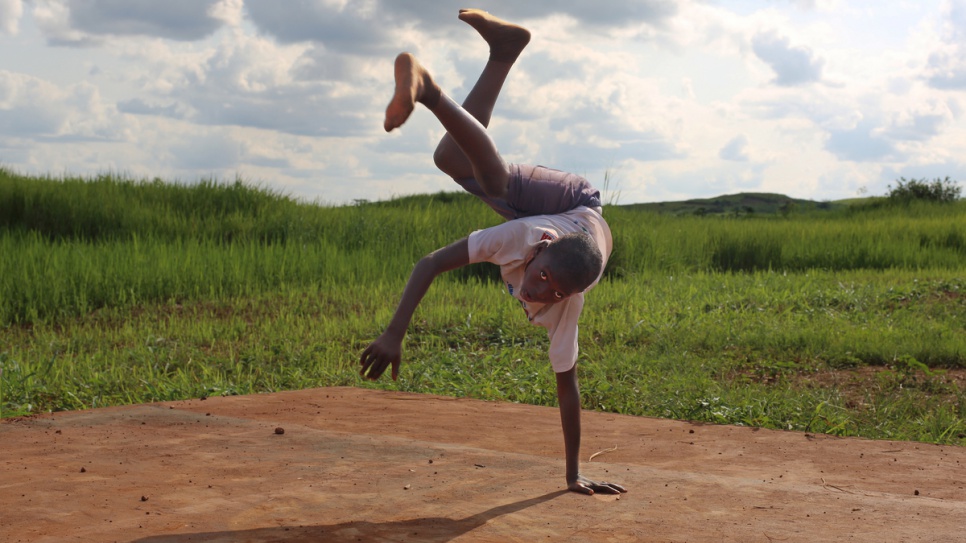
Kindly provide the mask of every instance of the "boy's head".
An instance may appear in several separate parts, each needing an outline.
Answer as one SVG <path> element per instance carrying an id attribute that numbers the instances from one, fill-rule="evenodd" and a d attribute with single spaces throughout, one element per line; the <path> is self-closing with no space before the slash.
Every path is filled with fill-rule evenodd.
<path id="1" fill-rule="evenodd" d="M 520 297 L 527 301 L 546 304 L 559 302 L 574 294 L 584 291 L 597 279 L 601 272 L 603 260 L 601 253 L 593 239 L 585 233 L 578 232 L 565 235 L 553 241 L 544 241 L 535 248 L 526 266 L 523 282 L 520 289 Z"/>

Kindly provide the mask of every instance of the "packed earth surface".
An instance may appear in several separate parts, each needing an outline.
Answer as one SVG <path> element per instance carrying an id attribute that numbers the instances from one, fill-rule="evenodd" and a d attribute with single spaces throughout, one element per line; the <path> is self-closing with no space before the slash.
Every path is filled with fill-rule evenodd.
<path id="1" fill-rule="evenodd" d="M 814 542 L 818 541 L 959 542 L 966 540 L 966 448 L 906 442 L 878 441 L 583 412 L 582 473 L 594 479 L 618 483 L 628 488 L 627 494 L 585 496 L 565 491 L 560 418 L 555 408 L 353 388 L 322 388 L 292 392 L 204 399 L 40 415 L 0 421 L 0 542 L 127 542 L 150 543 L 225 542 L 520 542 L 557 541 L 636 542 Z"/>

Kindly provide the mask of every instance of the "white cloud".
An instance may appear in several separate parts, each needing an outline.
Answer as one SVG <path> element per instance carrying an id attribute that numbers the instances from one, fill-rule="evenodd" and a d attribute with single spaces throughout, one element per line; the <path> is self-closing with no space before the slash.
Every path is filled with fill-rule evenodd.
<path id="1" fill-rule="evenodd" d="M 946 0 L 942 6 L 941 41 L 928 57 L 924 75 L 928 83 L 934 88 L 948 90 L 961 90 L 966 89 L 966 0 Z"/>
<path id="2" fill-rule="evenodd" d="M 884 186 L 890 175 L 949 170 L 946 175 L 966 177 L 960 154 L 966 143 L 962 91 L 966 86 L 966 0 L 887 4 L 864 0 L 791 0 L 761 4 L 616 0 L 602 6 L 581 0 L 547 1 L 492 0 L 484 7 L 504 18 L 525 23 L 535 37 L 506 82 L 490 130 L 508 160 L 539 162 L 580 173 L 596 181 L 611 173 L 624 202 L 706 196 L 741 190 L 764 190 L 808 197 L 851 196 L 857 186 Z M 459 100 L 466 95 L 487 59 L 487 45 L 449 9 L 432 0 L 311 0 L 283 3 L 260 0 L 30 0 L 31 16 L 22 17 L 23 0 L 0 0 L 0 33 L 21 54 L 8 58 L 0 77 L 0 161 L 15 168 L 86 173 L 105 169 L 188 180 L 206 176 L 241 177 L 306 196 L 336 202 L 456 188 L 433 167 L 431 153 L 443 130 L 423 107 L 398 133 L 385 135 L 380 124 L 392 82 L 392 57 L 400 50 L 412 50 L 431 70 L 447 94 Z"/>
<path id="3" fill-rule="evenodd" d="M 400 33 L 412 28 L 436 37 L 447 36 L 458 30 L 455 9 L 439 9 L 439 3 L 431 0 L 399 2 L 387 0 L 370 0 L 355 2 L 332 0 L 320 0 L 287 4 L 284 10 L 274 0 L 247 0 L 245 7 L 251 19 L 259 29 L 284 43 L 311 41 L 325 44 L 328 49 L 344 52 L 391 52 L 398 46 Z M 603 10 L 599 5 L 581 0 L 567 0 L 552 2 L 521 2 L 513 0 L 494 0 L 485 5 L 486 9 L 510 20 L 531 21 L 549 18 L 562 14 L 578 22 L 581 26 L 598 32 L 642 24 L 662 26 L 678 12 L 677 4 L 655 0 L 610 0 Z"/>
<path id="4" fill-rule="evenodd" d="M 169 149 L 174 160 L 173 165 L 178 168 L 191 171 L 208 170 L 217 172 L 237 169 L 240 165 L 244 151 L 243 144 L 232 136 L 208 130 L 201 133 L 192 133 L 172 144 Z"/>
<path id="5" fill-rule="evenodd" d="M 418 19 L 407 13 L 408 2 L 380 2 L 376 1 L 346 2 L 324 0 L 312 2 L 289 3 L 286 9 L 279 9 L 279 4 L 273 0 L 247 0 L 245 7 L 250 18 L 258 29 L 282 43 L 316 42 L 324 45 L 326 49 L 343 53 L 389 54 L 397 49 L 400 42 L 399 35 L 409 27 L 416 26 Z M 429 8 L 423 12 L 428 15 L 439 14 L 442 10 Z"/>
<path id="6" fill-rule="evenodd" d="M 49 140 L 76 140 L 100 139 L 107 140 L 119 138 L 124 129 L 114 109 L 102 100 L 96 87 L 86 83 L 81 83 L 62 88 L 47 81 L 22 74 L 0 71 L 0 136 L 18 139 L 23 138 L 35 138 Z"/>
<path id="7" fill-rule="evenodd" d="M 938 89 L 955 90 L 961 90 L 966 88 L 966 49 L 959 44 L 947 44 L 929 56 L 926 77 L 930 85 Z"/>
<path id="8" fill-rule="evenodd" d="M 113 35 L 128 36 L 137 35 L 189 41 L 201 39 L 213 33 L 222 23 L 210 15 L 212 8 L 219 4 L 218 0 L 167 0 L 160 2 L 153 0 L 85 0 L 70 2 L 67 8 L 69 12 L 69 21 L 72 28 L 93 35 Z"/>
<path id="9" fill-rule="evenodd" d="M 872 161 L 893 161 L 899 158 L 895 155 L 897 151 L 893 142 L 888 139 L 876 118 L 862 118 L 853 127 L 845 128 L 832 128 L 828 130 L 829 135 L 825 148 L 834 154 L 840 159 L 859 162 Z"/>
<path id="10" fill-rule="evenodd" d="M 966 35 L 966 1 L 962 0 L 945 0 L 942 7 L 944 18 L 944 32 L 946 39 L 952 40 L 963 39 Z"/>
<path id="11" fill-rule="evenodd" d="M 220 21 L 231 27 L 237 27 L 242 24 L 244 17 L 244 0 L 218 0 L 209 6 L 206 13 L 212 18 Z"/>
<path id="12" fill-rule="evenodd" d="M 885 135 L 895 140 L 924 142 L 938 135 L 955 120 L 956 115 L 954 103 L 936 100 L 927 100 L 913 104 L 893 113 L 889 120 Z"/>
<path id="13" fill-rule="evenodd" d="M 773 33 L 765 33 L 755 36 L 752 42 L 753 51 L 760 59 L 769 65 L 776 74 L 775 84 L 782 86 L 793 86 L 816 82 L 821 80 L 824 61 L 815 57 L 809 48 L 802 46 L 792 46 L 789 39 Z"/>
<path id="14" fill-rule="evenodd" d="M 32 11 L 32 16 L 39 29 L 46 38 L 49 44 L 54 45 L 78 47 L 85 46 L 93 46 L 99 44 L 103 41 L 71 27 L 70 18 L 70 9 L 65 0 L 34 0 L 34 7 Z"/>
<path id="15" fill-rule="evenodd" d="M 748 140 L 747 136 L 743 134 L 739 134 L 733 138 L 720 149 L 719 153 L 719 157 L 724 160 L 743 162 L 747 162 L 749 158 Z"/>
<path id="16" fill-rule="evenodd" d="M 26 75 L 0 71 L 0 133 L 8 137 L 34 137 L 38 136 L 49 137 L 61 135 L 66 126 L 69 110 L 65 101 L 66 94 L 58 88 L 44 81 Z"/>
<path id="17" fill-rule="evenodd" d="M 23 14 L 23 7 L 22 0 L 0 0 L 0 33 L 5 33 L 11 35 L 15 35 L 18 33 L 20 20 Z"/>
<path id="18" fill-rule="evenodd" d="M 222 40 L 202 64 L 188 66 L 182 77 L 175 77 L 166 95 L 183 104 L 188 113 L 187 118 L 200 124 L 249 126 L 295 134 L 331 137 L 344 137 L 372 132 L 379 124 L 367 121 L 380 115 L 370 91 L 359 92 L 359 88 L 375 88 L 366 78 L 365 59 L 359 59 L 348 79 L 305 81 L 305 49 L 303 45 L 281 46 L 262 38 L 234 34 Z"/>
<path id="19" fill-rule="evenodd" d="M 50 44 L 62 46 L 95 46 L 103 44 L 109 36 L 147 36 L 182 41 L 200 40 L 212 34 L 239 9 L 236 0 L 168 0 L 161 2 L 149 0 L 34 0 L 33 17 Z"/>

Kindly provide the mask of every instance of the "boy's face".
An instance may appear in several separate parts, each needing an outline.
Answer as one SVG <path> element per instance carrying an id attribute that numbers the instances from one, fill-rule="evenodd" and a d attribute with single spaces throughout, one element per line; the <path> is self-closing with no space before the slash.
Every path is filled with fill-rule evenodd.
<path id="1" fill-rule="evenodd" d="M 550 304 L 556 303 L 564 300 L 578 291 L 568 284 L 565 277 L 555 274 L 555 268 L 552 256 L 546 249 L 549 245 L 550 241 L 545 241 L 534 248 L 525 267 L 523 281 L 519 291 L 520 297 L 525 301 L 533 303 Z"/>

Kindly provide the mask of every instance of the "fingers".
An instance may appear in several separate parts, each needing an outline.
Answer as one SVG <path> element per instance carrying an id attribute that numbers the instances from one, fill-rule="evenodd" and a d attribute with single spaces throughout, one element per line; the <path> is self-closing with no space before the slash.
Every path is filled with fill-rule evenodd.
<path id="1" fill-rule="evenodd" d="M 628 492 L 624 487 L 616 483 L 598 482 L 579 475 L 579 479 L 568 485 L 569 490 L 586 494 L 592 495 L 596 492 L 613 495 Z"/>
<path id="2" fill-rule="evenodd" d="M 392 376 L 393 380 L 398 380 L 399 369 L 401 358 L 398 349 L 388 348 L 377 340 L 368 346 L 362 353 L 360 357 L 360 375 L 370 380 L 377 380 L 391 364 L 392 368 Z"/>
<path id="3" fill-rule="evenodd" d="M 375 380 L 379 378 L 385 370 L 387 363 L 375 351 L 372 344 L 363 351 L 360 360 L 361 367 L 360 374 L 366 378 L 371 380 Z"/>
<path id="4" fill-rule="evenodd" d="M 364 367 L 361 373 L 369 380 L 377 380 L 384 372 L 388 364 L 383 360 L 377 357 L 372 357 Z"/>
<path id="5" fill-rule="evenodd" d="M 569 485 L 568 488 L 571 491 L 587 495 L 593 495 L 595 490 L 579 482 L 576 482 Z"/>
<path id="6" fill-rule="evenodd" d="M 601 482 L 594 485 L 594 489 L 602 493 L 609 494 L 616 494 L 625 493 L 626 489 L 620 485 L 612 483 Z"/>
<path id="7" fill-rule="evenodd" d="M 371 363 L 370 359 L 371 353 L 372 345 L 369 345 L 361 354 L 359 363 L 361 367 L 360 371 L 360 375 L 364 376 L 367 370 Z"/>
<path id="8" fill-rule="evenodd" d="M 612 483 L 608 483 L 610 487 L 611 487 L 617 490 L 621 493 L 625 493 L 627 492 L 626 488 L 621 485 L 616 484 Z"/>
<path id="9" fill-rule="evenodd" d="M 592 486 L 595 490 L 603 493 L 612 494 L 625 493 L 626 489 L 619 484 L 604 482 L 594 482 Z"/>

